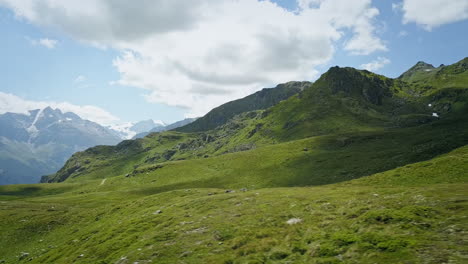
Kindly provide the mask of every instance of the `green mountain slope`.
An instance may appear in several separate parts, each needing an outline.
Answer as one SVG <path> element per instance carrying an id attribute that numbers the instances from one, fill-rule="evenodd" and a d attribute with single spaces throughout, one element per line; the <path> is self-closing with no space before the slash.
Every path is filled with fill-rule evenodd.
<path id="1" fill-rule="evenodd" d="M 274 88 L 267 88 L 241 99 L 236 100 L 222 105 L 212 110 L 206 115 L 187 125 L 176 129 L 177 131 L 184 132 L 198 132 L 211 130 L 226 123 L 230 119 L 236 115 L 246 112 L 268 108 L 298 93 L 311 84 L 310 82 L 288 82 L 290 83 L 281 84 Z"/>
<path id="2" fill-rule="evenodd" d="M 415 86 L 418 95 L 428 95 L 440 89 L 449 88 L 461 88 L 466 89 L 468 81 L 468 57 L 467 57 L 458 62 L 448 66 L 442 65 L 437 68 L 423 62 L 419 62 L 409 70 L 401 75 L 398 79 L 411 83 Z"/>
<path id="3" fill-rule="evenodd" d="M 333 135 L 338 138 L 347 133 L 379 133 L 400 128 L 417 126 L 426 123 L 435 122 L 438 118 L 432 116 L 435 111 L 444 119 L 454 120 L 463 117 L 468 99 L 467 89 L 450 88 L 437 90 L 429 96 L 412 96 L 415 87 L 403 81 L 391 79 L 365 71 L 360 71 L 350 68 L 333 67 L 312 85 L 303 90 L 300 94 L 291 97 L 264 111 L 248 112 L 231 118 L 228 122 L 210 131 L 198 133 L 165 132 L 151 135 L 145 138 L 121 143 L 133 146 L 131 151 L 124 147 L 94 148 L 82 153 L 75 154 L 57 174 L 43 180 L 51 182 L 63 181 L 70 177 L 101 178 L 126 174 L 130 174 L 146 167 L 156 166 L 167 161 L 187 160 L 220 155 L 253 149 L 282 142 L 322 135 Z M 413 135 L 409 135 L 407 141 L 411 142 Z M 458 121 L 448 123 L 458 125 Z"/>
<path id="4" fill-rule="evenodd" d="M 212 157 L 156 163 L 145 163 L 145 152 L 139 155 L 132 155 L 133 159 L 113 159 L 105 162 L 103 168 L 86 168 L 87 164 L 82 164 L 84 174 L 74 173 L 66 182 L 79 182 L 106 178 L 110 188 L 123 185 L 139 186 L 151 193 L 183 188 L 244 188 L 285 187 L 329 184 L 348 180 L 387 170 L 410 163 L 429 159 L 458 147 L 468 144 L 468 118 L 443 120 L 427 125 L 403 129 L 396 129 L 383 132 L 351 133 L 315 137 L 262 147 L 257 149 Z M 75 168 L 78 161 L 73 160 L 64 168 Z M 101 155 L 94 158 L 102 160 Z M 61 170 L 57 175 L 64 175 Z"/>

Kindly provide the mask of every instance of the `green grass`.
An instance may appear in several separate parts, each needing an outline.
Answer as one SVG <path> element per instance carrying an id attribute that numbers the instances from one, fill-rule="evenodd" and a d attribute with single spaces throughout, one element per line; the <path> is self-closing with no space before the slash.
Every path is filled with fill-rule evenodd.
<path id="1" fill-rule="evenodd" d="M 0 225 L 0 256 L 9 263 L 125 263 L 124 258 L 130 263 L 155 263 L 286 263 L 397 263 L 403 260 L 413 263 L 463 263 L 464 246 L 457 241 L 462 241 L 466 227 L 466 189 L 468 185 L 464 183 L 427 185 L 415 187 L 400 186 L 394 187 L 378 187 L 371 185 L 328 186 L 296 188 L 276 188 L 225 193 L 223 189 L 192 189 L 171 191 L 153 195 L 130 195 L 121 191 L 80 194 L 66 193 L 59 195 L 31 197 L 0 202 L 0 215 L 4 220 Z M 29 257 L 19 262 L 20 252 L 29 252 Z M 302 219 L 300 223 L 290 225 L 286 222 L 293 218 Z"/>

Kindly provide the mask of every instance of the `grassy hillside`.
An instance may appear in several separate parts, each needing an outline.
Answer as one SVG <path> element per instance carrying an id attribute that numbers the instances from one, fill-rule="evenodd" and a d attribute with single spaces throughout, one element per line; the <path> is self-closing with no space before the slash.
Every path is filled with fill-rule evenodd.
<path id="1" fill-rule="evenodd" d="M 458 129 L 447 128 L 452 124 L 456 126 L 465 123 L 464 116 L 467 111 L 468 89 L 450 88 L 438 90 L 427 96 L 413 97 L 415 87 L 403 81 L 391 79 L 365 71 L 360 71 L 350 68 L 333 67 L 311 86 L 305 89 L 301 93 L 279 103 L 269 109 L 244 113 L 231 118 L 227 123 L 209 131 L 196 133 L 166 132 L 150 135 L 145 138 L 134 141 L 127 141 L 116 147 L 94 148 L 82 153 L 75 154 L 57 174 L 49 177 L 43 181 L 55 182 L 77 177 L 94 178 L 103 178 L 126 174 L 146 168 L 156 167 L 165 162 L 203 158 L 259 148 L 288 141 L 325 135 L 338 138 L 371 133 L 387 133 L 401 128 L 420 127 L 416 130 L 426 131 L 425 125 L 440 119 L 432 116 L 435 111 L 442 120 L 448 120 L 445 124 L 449 133 L 457 133 Z M 417 134 L 410 133 L 402 137 L 401 145 L 412 141 Z M 384 145 L 368 146 L 368 151 L 378 151 L 388 148 Z M 451 136 L 443 132 L 427 135 L 428 140 L 438 135 Z M 126 145 L 133 146 L 130 152 Z M 404 160 L 400 162 L 411 162 L 415 160 Z"/>
<path id="2" fill-rule="evenodd" d="M 15 186 L 0 187 L 0 213 L 3 220 L 1 225 L 0 255 L 6 263 L 181 263 L 395 263 L 403 259 L 412 263 L 461 263 L 465 262 L 463 238 L 467 223 L 465 215 L 467 207 L 466 192 L 468 175 L 465 168 L 468 161 L 468 148 L 464 147 L 426 162 L 418 163 L 346 183 L 316 187 L 245 190 L 226 193 L 223 189 L 208 188 L 204 189 L 195 188 L 174 190 L 152 195 L 130 185 L 107 189 L 108 182 L 97 181 L 88 183 Z M 427 175 L 422 177 L 419 168 L 425 168 Z"/>

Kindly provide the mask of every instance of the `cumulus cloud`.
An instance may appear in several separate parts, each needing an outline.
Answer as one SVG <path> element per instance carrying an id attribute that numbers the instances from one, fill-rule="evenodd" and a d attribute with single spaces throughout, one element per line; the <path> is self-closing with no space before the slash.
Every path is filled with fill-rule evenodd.
<path id="1" fill-rule="evenodd" d="M 392 62 L 387 58 L 383 57 L 378 57 L 377 59 L 368 63 L 364 64 L 363 63 L 360 67 L 363 69 L 373 72 L 377 71 L 382 68 L 386 65 Z"/>
<path id="2" fill-rule="evenodd" d="M 89 105 L 85 105 L 81 106 L 72 104 L 67 102 L 39 101 L 26 100 L 22 98 L 12 94 L 0 92 L 0 115 L 7 112 L 20 113 L 27 114 L 29 110 L 40 109 L 44 108 L 49 106 L 53 108 L 57 108 L 64 112 L 72 112 L 78 115 L 82 118 L 104 125 L 112 124 L 119 120 L 119 119 L 110 113 L 103 109 L 95 106 Z"/>
<path id="3" fill-rule="evenodd" d="M 364 55 L 388 49 L 376 34 L 374 24 L 379 11 L 371 5 L 371 0 L 297 0 L 299 8 L 294 11 L 289 11 L 269 1 L 245 0 L 142 0 L 136 1 L 114 0 L 91 0 L 75 1 L 53 0 L 0 0 L 3 5 L 12 8 L 17 16 L 39 25 L 58 29 L 81 41 L 100 47 L 110 47 L 122 52 L 112 63 L 120 73 L 120 79 L 112 83 L 146 89 L 145 96 L 148 101 L 186 108 L 189 116 L 199 116 L 216 106 L 230 100 L 247 95 L 263 87 L 292 80 L 308 80 L 316 78 L 318 73 L 315 68 L 328 62 L 332 57 L 336 48 L 343 48 L 353 54 Z M 345 43 L 343 47 L 337 47 L 338 43 Z"/>
<path id="4" fill-rule="evenodd" d="M 35 39 L 28 38 L 28 39 L 30 42 L 32 44 L 37 46 L 38 45 L 45 47 L 49 49 L 54 49 L 58 43 L 58 41 L 56 40 L 47 38 Z"/>
<path id="5" fill-rule="evenodd" d="M 403 13 L 403 23 L 408 23 L 413 22 L 423 26 L 426 30 L 430 30 L 435 27 L 468 19 L 468 0 L 449 0 L 451 1 L 443 0 L 403 0 L 403 2 L 392 6 L 395 8 L 399 8 Z"/>

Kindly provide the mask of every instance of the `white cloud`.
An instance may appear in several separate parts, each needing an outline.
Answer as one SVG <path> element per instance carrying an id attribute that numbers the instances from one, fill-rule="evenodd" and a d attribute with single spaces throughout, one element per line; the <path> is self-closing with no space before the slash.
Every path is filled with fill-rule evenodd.
<path id="1" fill-rule="evenodd" d="M 120 73 L 120 79 L 112 83 L 145 89 L 147 101 L 187 108 L 188 116 L 199 116 L 216 106 L 230 100 L 247 95 L 263 87 L 292 80 L 308 80 L 316 78 L 318 73 L 315 68 L 328 62 L 332 57 L 339 40 L 345 43 L 343 48 L 353 54 L 367 54 L 388 49 L 376 34 L 374 24 L 379 11 L 371 5 L 371 0 L 297 0 L 300 8 L 294 11 L 288 11 L 269 1 L 245 0 L 142 0 L 136 1 L 114 0 L 89 0 L 75 1 L 53 0 L 0 0 L 5 5 L 13 9 L 18 17 L 42 26 L 56 28 L 81 41 L 100 47 L 109 47 L 121 51 L 121 55 L 114 59 L 113 64 Z"/>
<path id="2" fill-rule="evenodd" d="M 112 124 L 119 120 L 119 119 L 110 113 L 103 109 L 95 106 L 89 105 L 85 105 L 81 106 L 72 104 L 67 102 L 39 101 L 26 100 L 22 98 L 12 94 L 0 92 L 0 115 L 7 112 L 20 113 L 28 114 L 28 110 L 41 109 L 49 106 L 53 108 L 57 108 L 64 112 L 72 112 L 78 115 L 82 118 L 104 125 Z"/>
<path id="3" fill-rule="evenodd" d="M 85 76 L 81 75 L 80 75 L 76 77 L 74 81 L 76 83 L 81 83 L 86 81 L 87 79 Z"/>
<path id="4" fill-rule="evenodd" d="M 34 45 L 38 45 L 43 46 L 49 49 L 54 49 L 58 43 L 58 41 L 53 39 L 46 38 L 36 39 L 27 38 L 30 42 L 30 43 Z"/>
<path id="5" fill-rule="evenodd" d="M 363 63 L 360 67 L 369 71 L 373 72 L 377 71 L 382 68 L 386 65 L 392 62 L 387 58 L 383 57 L 378 57 L 377 59 L 368 63 L 364 64 Z"/>
<path id="6" fill-rule="evenodd" d="M 403 23 L 408 23 L 413 22 L 423 26 L 426 30 L 430 30 L 435 27 L 468 19 L 468 0 L 405 0 L 400 4 L 395 7 L 400 7 L 403 14 Z"/>

